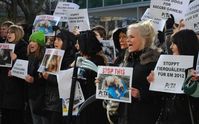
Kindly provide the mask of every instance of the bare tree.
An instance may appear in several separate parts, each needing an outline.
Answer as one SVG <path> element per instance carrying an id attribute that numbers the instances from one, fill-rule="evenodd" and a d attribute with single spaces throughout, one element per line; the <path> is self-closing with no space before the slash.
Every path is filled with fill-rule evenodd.
<path id="1" fill-rule="evenodd" d="M 43 6 L 46 0 L 0 0 L 2 2 L 5 4 L 6 4 L 6 9 L 8 16 L 9 19 L 15 21 L 16 21 L 17 16 L 20 16 L 16 14 L 18 14 L 18 11 L 22 11 L 23 15 L 24 13 L 25 20 L 27 24 L 32 24 L 34 20 L 36 15 L 40 13 L 43 9 Z M 17 9 L 20 8 L 21 10 Z"/>
<path id="2" fill-rule="evenodd" d="M 27 24 L 32 24 L 34 20 L 36 15 L 41 12 L 42 9 L 44 4 L 45 0 L 17 0 L 17 2 L 19 6 L 24 14 L 25 18 Z"/>

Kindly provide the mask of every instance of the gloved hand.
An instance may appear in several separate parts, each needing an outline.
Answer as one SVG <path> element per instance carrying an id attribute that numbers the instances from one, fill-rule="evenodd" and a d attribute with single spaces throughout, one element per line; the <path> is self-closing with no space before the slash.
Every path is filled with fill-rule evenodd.
<path id="1" fill-rule="evenodd" d="M 175 20 L 173 15 L 171 14 L 170 13 L 170 18 L 167 19 L 166 24 L 166 29 L 170 29 L 173 28 L 174 23 L 175 25 Z"/>

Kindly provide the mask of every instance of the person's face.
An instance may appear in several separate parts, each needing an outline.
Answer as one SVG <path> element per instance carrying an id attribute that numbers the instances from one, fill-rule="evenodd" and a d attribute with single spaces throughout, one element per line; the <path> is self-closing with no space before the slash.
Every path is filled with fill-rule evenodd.
<path id="1" fill-rule="evenodd" d="M 178 48 L 176 44 L 172 42 L 171 46 L 170 47 L 171 51 L 172 50 L 173 55 L 179 55 L 179 51 Z"/>
<path id="2" fill-rule="evenodd" d="M 143 49 L 144 49 L 144 43 L 143 45 L 144 41 L 144 38 L 142 38 L 138 29 L 133 29 L 130 33 L 129 37 L 128 35 L 128 41 L 127 39 L 128 43 L 127 41 L 128 45 L 128 51 L 130 52 L 134 52 L 139 51 Z"/>
<path id="3" fill-rule="evenodd" d="M 36 52 L 39 47 L 38 43 L 37 42 L 33 42 L 31 41 L 28 46 L 30 53 L 32 53 Z"/>
<path id="4" fill-rule="evenodd" d="M 61 49 L 63 44 L 63 40 L 62 42 L 61 38 L 56 37 L 55 41 L 54 42 L 54 47 L 57 49 Z"/>
<path id="5" fill-rule="evenodd" d="M 8 42 L 14 42 L 15 38 L 16 38 L 15 33 L 9 30 L 8 29 L 7 38 Z"/>
<path id="6" fill-rule="evenodd" d="M 121 32 L 119 35 L 119 41 L 121 49 L 124 49 L 128 47 L 127 40 L 127 35 L 125 33 Z"/>
<path id="7" fill-rule="evenodd" d="M 2 38 L 6 38 L 7 36 L 8 31 L 8 27 L 6 26 L 2 26 L 0 29 L 0 34 L 2 35 L 0 35 Z"/>

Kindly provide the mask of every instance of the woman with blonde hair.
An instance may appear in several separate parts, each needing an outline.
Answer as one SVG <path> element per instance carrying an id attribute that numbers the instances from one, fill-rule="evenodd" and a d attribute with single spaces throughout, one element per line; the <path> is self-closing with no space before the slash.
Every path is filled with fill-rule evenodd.
<path id="1" fill-rule="evenodd" d="M 151 71 L 155 68 L 155 66 L 160 54 L 157 50 L 151 48 L 154 41 L 155 32 L 152 25 L 150 21 L 144 21 L 146 22 L 142 22 L 134 24 L 129 25 L 128 30 L 127 28 L 128 45 L 128 49 L 129 55 L 126 60 L 127 64 L 126 66 L 128 67 L 132 67 L 133 69 L 133 76 L 131 90 L 132 99 L 132 103 L 131 104 L 121 103 L 118 110 L 119 114 L 118 124 L 155 124 L 155 122 L 158 116 L 159 112 L 159 105 L 157 96 L 153 93 L 149 91 L 149 84 L 146 78 Z"/>

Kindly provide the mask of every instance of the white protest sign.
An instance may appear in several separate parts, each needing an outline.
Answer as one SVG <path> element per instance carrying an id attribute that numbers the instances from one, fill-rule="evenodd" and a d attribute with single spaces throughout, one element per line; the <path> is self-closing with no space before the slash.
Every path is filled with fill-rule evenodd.
<path id="1" fill-rule="evenodd" d="M 70 97 L 70 92 L 72 80 L 73 70 L 74 70 L 72 67 L 71 69 L 63 70 L 62 70 L 57 74 L 57 78 L 59 93 L 60 98 L 64 98 L 65 99 Z"/>
<path id="2" fill-rule="evenodd" d="M 195 32 L 199 32 L 199 1 L 197 0 L 196 0 L 192 2 L 189 6 L 185 15 L 185 27 L 188 29 L 194 30 Z"/>
<path id="3" fill-rule="evenodd" d="M 75 4 L 76 3 L 66 2 L 58 2 L 58 3 L 53 14 L 54 16 L 58 16 L 61 17 L 60 20 L 60 22 L 67 22 L 68 21 L 67 18 L 67 14 L 68 10 L 72 10 L 79 9 L 79 5 Z"/>
<path id="4" fill-rule="evenodd" d="M 199 77 L 199 55 L 198 53 L 197 62 L 196 69 L 196 73 Z"/>
<path id="5" fill-rule="evenodd" d="M 69 108 L 69 99 L 62 99 L 62 115 L 64 116 L 68 116 Z M 79 107 L 74 107 L 73 105 L 73 110 L 72 115 L 75 116 L 77 115 L 79 111 Z"/>
<path id="6" fill-rule="evenodd" d="M 12 66 L 11 75 L 22 79 L 25 79 L 25 76 L 27 76 L 28 66 L 28 61 L 26 60 L 17 59 L 13 67 Z"/>
<path id="7" fill-rule="evenodd" d="M 60 71 L 57 75 L 57 79 L 59 92 L 59 97 L 65 99 L 69 99 L 70 97 L 71 88 L 72 80 L 73 71 L 74 69 L 72 68 L 70 69 Z M 78 81 L 76 84 L 75 95 L 75 99 L 74 97 L 75 102 L 74 107 L 76 107 L 85 101 L 81 87 Z"/>
<path id="8" fill-rule="evenodd" d="M 156 31 L 163 31 L 164 25 L 165 27 L 166 20 L 167 19 L 165 19 L 154 17 L 152 13 L 154 12 L 149 8 L 147 8 L 147 9 L 141 18 L 142 21 L 151 20 L 152 20 L 152 22 L 153 26 Z"/>
<path id="9" fill-rule="evenodd" d="M 10 57 L 11 52 L 14 52 L 15 44 L 7 43 L 0 43 L 0 67 L 12 67 L 12 63 L 11 56 Z"/>
<path id="10" fill-rule="evenodd" d="M 185 73 L 185 69 L 193 67 L 193 56 L 172 55 L 171 55 L 161 55 L 158 61 L 154 71 L 154 78 L 155 80 L 151 83 L 150 88 L 151 91 L 157 91 L 171 93 L 177 93 L 181 94 L 185 92 L 182 91 L 182 86 L 186 76 Z"/>
<path id="11" fill-rule="evenodd" d="M 77 30 L 81 31 L 90 30 L 90 24 L 88 16 L 88 12 L 87 9 L 80 9 L 78 10 L 71 10 L 67 12 L 68 21 L 69 31 L 73 32 Z"/>
<path id="12" fill-rule="evenodd" d="M 36 16 L 36 17 L 33 24 L 33 32 L 37 31 L 41 31 L 44 32 L 45 36 L 54 36 L 53 26 L 57 26 L 60 19 L 60 17 L 49 15 L 40 15 Z"/>
<path id="13" fill-rule="evenodd" d="M 179 23 L 181 19 L 184 19 L 186 10 L 187 10 L 190 0 L 158 0 L 158 3 L 157 0 L 151 0 L 150 8 L 156 10 L 154 11 L 153 12 L 154 16 L 159 18 L 163 18 L 164 19 L 169 17 L 171 13 L 173 15 L 175 19 L 175 23 Z"/>

